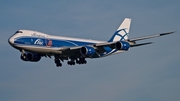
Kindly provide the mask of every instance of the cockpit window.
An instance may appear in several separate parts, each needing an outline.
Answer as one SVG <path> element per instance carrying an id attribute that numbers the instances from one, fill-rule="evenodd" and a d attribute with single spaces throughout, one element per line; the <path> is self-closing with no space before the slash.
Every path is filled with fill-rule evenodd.
<path id="1" fill-rule="evenodd" d="M 16 31 L 15 34 L 18 33 L 24 33 L 21 31 Z"/>

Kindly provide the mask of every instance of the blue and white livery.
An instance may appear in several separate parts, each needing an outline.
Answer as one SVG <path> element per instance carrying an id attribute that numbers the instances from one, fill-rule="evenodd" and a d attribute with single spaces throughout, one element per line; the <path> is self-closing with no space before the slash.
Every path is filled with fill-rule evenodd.
<path id="1" fill-rule="evenodd" d="M 76 38 L 58 36 L 54 36 L 47 34 L 35 31 L 29 30 L 19 30 L 15 32 L 15 34 L 10 37 L 8 41 L 10 45 L 17 49 L 21 52 L 21 54 L 20 58 L 25 61 L 36 62 L 37 62 L 43 57 L 47 57 L 51 58 L 53 55 L 56 66 L 58 67 L 62 66 L 62 61 L 63 63 L 66 59 L 68 65 L 82 64 L 86 64 L 87 63 L 86 58 L 99 58 L 107 56 L 118 53 L 127 51 L 132 47 L 144 45 L 151 44 L 152 42 L 137 44 L 136 41 L 142 40 L 169 34 L 174 33 L 174 32 L 163 33 L 144 37 L 129 39 L 128 40 L 128 35 L 130 28 L 131 23 L 131 19 L 129 18 L 125 18 L 121 25 L 119 26 L 117 30 L 113 35 L 108 41 L 104 41 L 92 40 Z"/>

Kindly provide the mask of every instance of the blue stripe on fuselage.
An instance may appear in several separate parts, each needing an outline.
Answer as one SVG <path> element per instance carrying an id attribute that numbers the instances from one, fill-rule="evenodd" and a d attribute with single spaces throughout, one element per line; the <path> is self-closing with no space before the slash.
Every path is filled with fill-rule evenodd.
<path id="1" fill-rule="evenodd" d="M 73 46 L 71 47 L 76 46 L 83 46 L 93 44 L 95 43 L 87 42 L 78 41 L 70 40 L 65 40 L 51 39 L 40 38 L 34 37 L 18 37 L 20 38 L 16 38 L 14 42 L 16 44 L 30 45 L 39 46 L 43 46 L 58 47 L 66 47 L 70 46 L 68 47 Z M 49 41 L 51 41 L 51 44 L 49 44 Z"/>

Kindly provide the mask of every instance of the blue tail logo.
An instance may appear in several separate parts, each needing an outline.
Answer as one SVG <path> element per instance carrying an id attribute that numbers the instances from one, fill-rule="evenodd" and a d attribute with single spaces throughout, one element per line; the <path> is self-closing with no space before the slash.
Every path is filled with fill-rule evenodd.
<path id="1" fill-rule="evenodd" d="M 128 35 L 130 28 L 131 23 L 131 19 L 129 18 L 125 18 L 124 20 L 118 28 L 116 32 L 114 34 L 109 41 L 109 42 L 118 41 L 123 41 L 128 39 Z"/>
<path id="2" fill-rule="evenodd" d="M 125 29 L 121 29 L 121 30 L 116 31 L 109 41 L 109 42 L 118 41 L 123 41 L 128 39 L 128 34 Z"/>

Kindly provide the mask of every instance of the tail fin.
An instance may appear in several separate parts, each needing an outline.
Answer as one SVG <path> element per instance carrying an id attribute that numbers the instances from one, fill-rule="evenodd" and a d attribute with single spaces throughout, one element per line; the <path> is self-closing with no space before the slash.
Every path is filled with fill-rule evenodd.
<path id="1" fill-rule="evenodd" d="M 118 41 L 127 40 L 128 38 L 128 34 L 130 29 L 131 19 L 129 18 L 125 18 L 124 20 L 117 30 L 114 34 L 109 41 L 109 42 Z"/>

